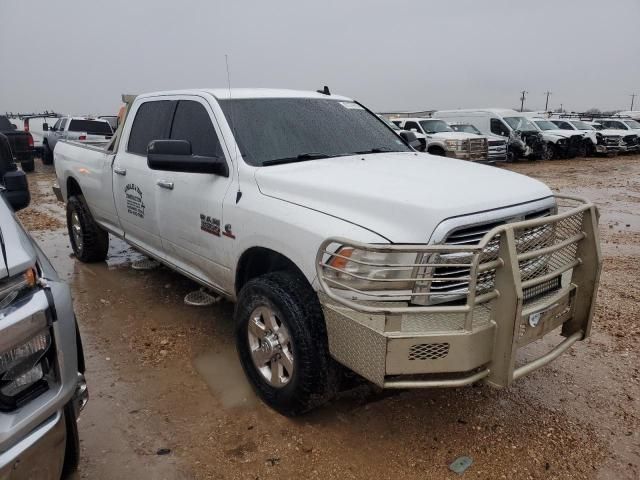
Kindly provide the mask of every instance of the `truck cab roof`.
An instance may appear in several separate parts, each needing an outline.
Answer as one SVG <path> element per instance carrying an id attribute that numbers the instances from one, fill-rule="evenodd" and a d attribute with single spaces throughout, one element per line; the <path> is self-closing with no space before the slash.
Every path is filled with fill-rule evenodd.
<path id="1" fill-rule="evenodd" d="M 276 98 L 302 98 L 329 99 L 341 101 L 353 101 L 353 99 L 346 97 L 332 94 L 328 95 L 322 93 L 311 91 L 304 91 L 284 89 L 254 88 L 234 88 L 230 89 L 218 88 L 213 89 L 194 89 L 150 92 L 140 95 L 136 98 L 145 98 L 169 95 L 196 95 L 209 94 L 219 100 L 235 99 Z"/>

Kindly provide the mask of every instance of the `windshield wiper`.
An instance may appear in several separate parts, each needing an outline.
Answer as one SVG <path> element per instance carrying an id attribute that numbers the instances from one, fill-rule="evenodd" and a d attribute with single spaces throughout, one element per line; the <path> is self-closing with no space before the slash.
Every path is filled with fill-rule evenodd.
<path id="1" fill-rule="evenodd" d="M 374 148 L 367 150 L 353 152 L 354 155 L 363 154 L 381 153 L 394 152 L 398 150 L 393 150 L 387 147 L 377 147 L 379 148 Z"/>
<path id="2" fill-rule="evenodd" d="M 267 166 L 299 162 L 310 160 L 321 159 L 326 158 L 330 158 L 331 156 L 327 154 L 311 152 L 312 153 L 306 153 L 300 154 L 294 157 L 291 157 L 267 160 L 262 163 L 263 166 Z"/>

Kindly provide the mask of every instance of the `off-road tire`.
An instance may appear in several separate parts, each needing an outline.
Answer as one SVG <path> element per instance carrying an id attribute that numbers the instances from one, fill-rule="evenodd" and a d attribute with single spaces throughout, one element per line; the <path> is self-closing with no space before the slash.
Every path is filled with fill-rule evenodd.
<path id="1" fill-rule="evenodd" d="M 53 153 L 49 147 L 47 143 L 43 144 L 43 148 L 42 163 L 45 165 L 49 165 L 53 164 L 54 159 L 53 157 Z"/>
<path id="2" fill-rule="evenodd" d="M 551 160 L 557 158 L 556 150 L 554 145 L 550 143 L 549 143 L 544 144 L 544 145 L 540 156 L 541 160 Z"/>
<path id="3" fill-rule="evenodd" d="M 35 162 L 33 158 L 32 158 L 28 160 L 24 160 L 20 162 L 22 170 L 25 172 L 33 172 L 35 167 Z"/>
<path id="4" fill-rule="evenodd" d="M 307 412 L 329 401 L 338 390 L 338 366 L 329 354 L 327 336 L 323 312 L 317 296 L 304 277 L 299 274 L 283 271 L 263 275 L 251 280 L 241 289 L 234 313 L 236 346 L 244 372 L 258 395 L 269 407 L 286 416 L 296 416 Z M 266 306 L 272 309 L 285 324 L 290 334 L 294 365 L 293 373 L 289 381 L 282 387 L 275 387 L 270 385 L 255 366 L 251 356 L 248 338 L 248 324 L 252 311 L 261 306 Z"/>
<path id="5" fill-rule="evenodd" d="M 72 248 L 77 259 L 85 263 L 100 262 L 106 260 L 109 244 L 108 232 L 97 225 L 91 214 L 84 198 L 82 195 L 78 195 L 69 197 L 67 204 L 67 224 L 68 232 Z M 72 228 L 72 215 L 77 214 L 81 230 L 82 242 L 81 246 L 77 245 Z"/>
<path id="6" fill-rule="evenodd" d="M 80 459 L 80 443 L 76 417 L 72 403 L 71 402 L 64 407 L 64 415 L 66 430 L 66 435 L 65 452 L 62 476 L 63 479 L 67 477 L 74 472 L 77 471 Z"/>

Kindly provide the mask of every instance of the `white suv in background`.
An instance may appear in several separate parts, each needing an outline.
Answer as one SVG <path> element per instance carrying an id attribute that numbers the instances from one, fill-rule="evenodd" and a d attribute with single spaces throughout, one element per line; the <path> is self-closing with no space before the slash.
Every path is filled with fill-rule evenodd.
<path id="1" fill-rule="evenodd" d="M 453 129 L 443 120 L 431 118 L 396 118 L 390 120 L 402 129 L 426 136 L 427 152 L 431 154 L 451 157 L 459 159 L 475 161 L 486 161 L 488 158 L 488 142 L 485 136 L 473 133 L 457 132 Z"/>
<path id="2" fill-rule="evenodd" d="M 591 155 L 595 153 L 617 153 L 621 148 L 622 137 L 616 133 L 610 133 L 606 131 L 600 132 L 596 130 L 593 126 L 579 119 L 559 118 L 550 118 L 549 120 L 557 126 L 561 130 L 581 132 L 585 137 L 585 144 L 587 151 L 587 155 Z"/>

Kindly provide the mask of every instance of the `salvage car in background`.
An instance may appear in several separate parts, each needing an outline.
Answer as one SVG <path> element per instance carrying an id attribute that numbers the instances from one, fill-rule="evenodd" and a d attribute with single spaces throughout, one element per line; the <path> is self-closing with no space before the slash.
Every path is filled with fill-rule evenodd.
<path id="1" fill-rule="evenodd" d="M 80 451 L 77 417 L 89 398 L 84 377 L 84 358 L 68 285 L 61 281 L 47 258 L 18 222 L 13 212 L 27 206 L 30 200 L 25 175 L 10 165 L 11 159 L 6 156 L 6 141 L 0 135 L 0 170 L 4 171 L 0 186 L 0 478 L 16 480 L 39 479 L 56 479 L 77 469 Z"/>
<path id="2" fill-rule="evenodd" d="M 545 118 L 535 117 L 529 117 L 532 123 L 541 133 L 548 146 L 552 151 L 552 158 L 556 159 L 563 158 L 572 158 L 576 156 L 584 157 L 587 153 L 587 144 L 584 139 L 585 135 L 581 133 L 559 129 L 554 123 Z"/>
<path id="3" fill-rule="evenodd" d="M 554 153 L 548 146 L 548 142 L 544 141 L 543 136 L 537 128 L 521 113 L 508 109 L 465 109 L 463 110 L 444 110 L 435 112 L 434 115 L 449 122 L 455 122 L 470 123 L 476 127 L 483 133 L 496 135 L 506 138 L 508 142 L 509 157 L 512 161 L 520 158 L 543 159 L 550 159 Z"/>
<path id="4" fill-rule="evenodd" d="M 0 116 L 0 133 L 6 136 L 11 146 L 11 150 L 15 161 L 20 163 L 22 169 L 26 172 L 32 172 L 34 169 L 34 157 L 35 153 L 33 136 L 30 133 L 20 130 L 5 116 Z"/>
<path id="5" fill-rule="evenodd" d="M 618 153 L 621 149 L 621 144 L 622 140 L 620 135 L 613 133 L 599 132 L 591 125 L 581 120 L 573 118 L 568 118 L 560 116 L 559 118 L 552 117 L 548 119 L 561 130 L 580 132 L 584 135 L 585 140 L 586 155 L 592 155 L 596 153 L 611 154 Z"/>
<path id="6" fill-rule="evenodd" d="M 391 121 L 401 128 L 415 133 L 418 135 L 423 135 L 426 140 L 426 151 L 431 154 L 435 155 L 444 156 L 465 160 L 476 161 L 486 161 L 488 158 L 488 144 L 485 136 L 471 133 L 461 132 L 457 132 L 450 127 L 447 123 L 439 119 L 427 118 L 415 118 L 393 118 Z"/>
<path id="7" fill-rule="evenodd" d="M 55 146 L 59 140 L 75 140 L 98 145 L 107 143 L 113 135 L 113 131 L 108 121 L 104 119 L 97 119 L 90 117 L 60 117 L 50 129 L 47 124 L 43 124 L 43 128 L 46 133 L 43 143 L 43 164 L 51 164 L 53 161 L 53 153 Z"/>
<path id="8" fill-rule="evenodd" d="M 502 162 L 508 160 L 508 147 L 506 138 L 491 134 L 484 134 L 487 138 L 488 142 L 488 160 L 491 162 Z M 479 135 L 483 135 L 475 126 L 469 123 L 464 123 L 448 122 L 452 129 L 458 132 L 464 132 Z"/>
<path id="9" fill-rule="evenodd" d="M 604 126 L 599 119 L 584 122 L 592 126 L 599 134 L 608 136 L 612 138 L 618 137 L 619 141 L 619 149 L 618 153 L 634 152 L 636 149 L 636 145 L 638 141 L 636 134 L 632 133 L 625 129 L 609 128 Z"/>
<path id="10" fill-rule="evenodd" d="M 105 261 L 111 233 L 173 269 L 235 302 L 235 344 L 246 376 L 264 402 L 284 415 L 299 415 L 330 400 L 339 384 L 340 364 L 382 388 L 456 387 L 483 381 L 500 388 L 546 364 L 589 335 L 600 268 L 596 206 L 582 199 L 556 196 L 544 183 L 509 171 L 417 152 L 368 110 L 349 98 L 327 93 L 282 90 L 222 89 L 155 92 L 133 98 L 121 128 L 109 145 L 103 148 L 62 140 L 55 149 L 56 195 L 66 203 L 69 238 L 77 260 L 85 262 Z M 536 360 L 516 366 L 515 359 L 520 349 L 554 331 L 565 338 Z"/>
<path id="11" fill-rule="evenodd" d="M 390 120 L 382 115 L 378 114 L 377 116 L 386 124 L 398 134 L 398 135 L 403 136 L 403 132 L 408 132 L 408 130 L 401 129 L 398 125 L 394 123 Z M 422 134 L 416 132 L 412 132 L 416 139 L 419 144 L 415 149 L 422 152 L 426 151 L 426 136 Z"/>
<path id="12" fill-rule="evenodd" d="M 630 118 L 616 116 L 612 118 L 598 118 L 596 121 L 605 128 L 610 129 L 615 129 L 623 132 L 623 140 L 626 152 L 633 153 L 640 151 L 640 122 L 637 121 Z"/>

